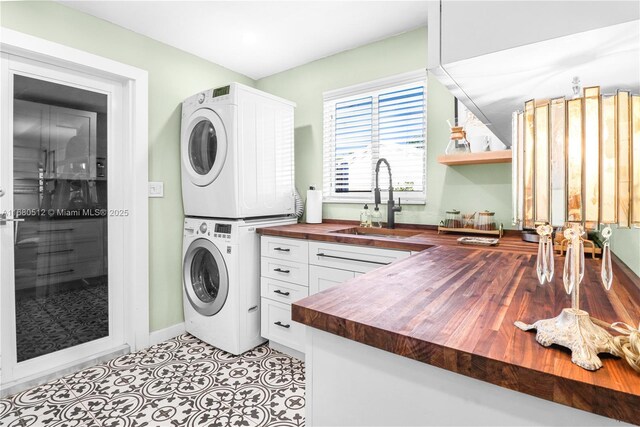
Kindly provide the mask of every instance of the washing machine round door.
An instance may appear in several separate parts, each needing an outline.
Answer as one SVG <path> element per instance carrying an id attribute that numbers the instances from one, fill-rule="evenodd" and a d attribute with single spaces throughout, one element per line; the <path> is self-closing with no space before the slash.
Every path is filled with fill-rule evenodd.
<path id="1" fill-rule="evenodd" d="M 188 120 L 188 125 L 183 129 L 181 146 L 183 167 L 189 176 L 192 183 L 198 186 L 205 186 L 210 184 L 218 177 L 224 166 L 228 147 L 227 135 L 222 120 L 213 110 L 203 108 L 194 112 Z"/>
<path id="2" fill-rule="evenodd" d="M 188 248 L 185 255 L 183 269 L 183 282 L 187 296 L 193 308 L 199 313 L 206 316 L 212 316 L 219 312 L 225 304 L 229 292 L 228 274 L 225 262 L 221 253 L 213 243 L 206 239 L 195 239 Z"/>

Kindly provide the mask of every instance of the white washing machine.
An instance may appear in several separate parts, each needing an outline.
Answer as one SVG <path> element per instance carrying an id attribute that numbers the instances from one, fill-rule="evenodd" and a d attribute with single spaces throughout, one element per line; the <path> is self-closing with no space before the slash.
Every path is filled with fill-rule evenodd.
<path id="1" fill-rule="evenodd" d="M 294 115 L 294 103 L 238 83 L 233 83 L 227 86 L 201 92 L 185 100 L 182 105 L 181 146 L 182 192 L 185 215 L 221 218 L 246 218 L 268 216 L 286 215 L 294 212 L 294 153 L 293 149 Z"/>
<path id="2" fill-rule="evenodd" d="M 186 331 L 215 347 L 236 355 L 240 354 L 266 341 L 260 336 L 260 239 L 255 230 L 259 227 L 283 225 L 296 223 L 296 219 L 286 218 L 263 220 L 228 220 L 197 218 L 185 218 L 183 246 L 183 300 Z"/>

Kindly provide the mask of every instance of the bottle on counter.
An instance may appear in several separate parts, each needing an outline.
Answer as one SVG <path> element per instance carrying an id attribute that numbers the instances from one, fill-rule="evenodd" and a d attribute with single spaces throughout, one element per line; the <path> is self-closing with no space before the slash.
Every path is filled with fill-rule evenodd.
<path id="1" fill-rule="evenodd" d="M 371 226 L 375 228 L 382 228 L 382 216 L 379 210 L 379 206 L 375 206 L 373 213 L 371 215 Z"/>
<path id="2" fill-rule="evenodd" d="M 368 204 L 365 204 L 360 214 L 360 227 L 371 227 L 371 214 L 368 207 Z"/>

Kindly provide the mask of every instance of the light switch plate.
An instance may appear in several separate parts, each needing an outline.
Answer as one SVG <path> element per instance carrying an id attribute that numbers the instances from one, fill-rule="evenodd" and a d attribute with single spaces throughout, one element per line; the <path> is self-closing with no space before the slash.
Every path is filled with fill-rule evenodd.
<path id="1" fill-rule="evenodd" d="M 148 185 L 148 194 L 150 198 L 160 198 L 164 197 L 163 182 L 149 182 Z"/>

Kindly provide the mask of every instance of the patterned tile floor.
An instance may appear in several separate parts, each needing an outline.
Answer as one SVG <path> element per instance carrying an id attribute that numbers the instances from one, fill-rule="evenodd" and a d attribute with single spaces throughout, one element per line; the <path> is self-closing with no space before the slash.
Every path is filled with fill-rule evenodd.
<path id="1" fill-rule="evenodd" d="M 79 280 L 20 291 L 16 296 L 16 310 L 17 352 L 18 362 L 63 349 L 108 336 L 109 330 L 108 303 L 108 284 L 106 276 Z"/>
<path id="2" fill-rule="evenodd" d="M 139 352 L 128 354 L 49 383 L 0 400 L 0 426 L 15 427 L 47 426 L 66 427 L 147 427 L 180 426 L 207 427 L 304 426 L 305 391 L 304 386 L 304 362 L 273 350 L 266 345 L 262 345 L 237 357 L 212 347 L 187 333 Z"/>

